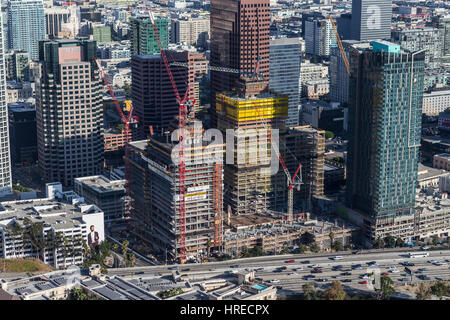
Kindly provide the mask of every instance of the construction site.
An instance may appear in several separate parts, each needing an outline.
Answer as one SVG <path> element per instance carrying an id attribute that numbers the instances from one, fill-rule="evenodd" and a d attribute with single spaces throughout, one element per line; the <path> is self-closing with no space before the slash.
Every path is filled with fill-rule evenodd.
<path id="1" fill-rule="evenodd" d="M 237 94 L 217 94 L 216 107 L 218 115 L 218 128 L 226 135 L 228 129 L 232 129 L 234 133 L 233 143 L 234 151 L 232 155 L 227 154 L 227 157 L 233 157 L 233 163 L 227 162 L 224 172 L 224 182 L 225 190 L 224 199 L 226 207 L 230 206 L 233 213 L 237 215 L 261 213 L 270 208 L 274 209 L 286 203 L 284 181 L 284 177 L 278 173 L 272 176 L 271 171 L 272 160 L 271 155 L 272 142 L 271 137 L 271 129 L 277 129 L 282 133 L 286 130 L 284 123 L 288 113 L 288 98 L 271 93 L 261 93 L 257 95 L 247 97 Z"/>
<path id="2" fill-rule="evenodd" d="M 350 244 L 351 238 L 355 236 L 358 229 L 357 227 L 339 220 L 333 222 L 320 220 L 308 213 L 298 215 L 292 224 L 286 223 L 286 219 L 280 219 L 275 215 L 269 213 L 257 216 L 229 216 L 225 219 L 224 226 L 224 239 L 223 252 L 232 256 L 238 256 L 242 252 L 244 248 L 250 249 L 259 246 L 265 254 L 279 254 L 282 249 L 288 247 L 292 248 L 302 242 L 302 235 L 309 232 L 313 241 L 319 245 L 322 250 L 326 250 L 330 249 L 331 243 L 329 236 L 331 232 L 334 234 L 334 240 L 339 240 L 344 247 Z"/>
<path id="3" fill-rule="evenodd" d="M 179 108 L 178 114 L 167 132 L 155 134 L 150 126 L 150 139 L 130 142 L 126 146 L 124 161 L 127 193 L 130 199 L 127 208 L 130 217 L 129 232 L 162 260 L 182 263 L 207 257 L 212 248 L 221 253 L 235 253 L 246 247 L 261 246 L 265 252 L 278 252 L 282 247 L 296 243 L 305 232 L 312 232 L 316 240 L 323 242 L 330 230 L 335 230 L 346 244 L 354 229 L 337 224 L 309 221 L 314 197 L 323 198 L 323 175 L 325 140 L 324 132 L 308 126 L 289 128 L 285 125 L 288 114 L 288 97 L 268 90 L 268 81 L 259 71 L 259 63 L 253 72 L 243 75 L 240 70 L 221 68 L 215 71 L 236 73 L 240 74 L 236 88 L 228 92 L 217 93 L 215 97 L 215 116 L 217 120 L 217 128 L 223 133 L 223 140 L 212 148 L 204 142 L 201 126 L 195 126 L 195 112 L 196 100 L 189 97 L 189 87 L 183 97 L 179 92 L 170 68 L 175 62 L 169 62 L 163 49 L 153 17 L 149 11 L 150 20 L 160 48 L 160 53 L 170 80 Z M 122 118 L 127 130 L 132 116 Z M 223 218 L 223 212 L 227 212 L 227 218 Z"/>
<path id="4" fill-rule="evenodd" d="M 186 167 L 184 181 L 185 222 L 180 216 L 180 196 L 178 192 L 180 185 L 180 174 L 178 168 L 179 164 L 174 163 L 172 153 L 178 142 L 171 141 L 170 137 L 153 136 L 148 140 L 130 142 L 128 155 L 125 159 L 126 167 L 131 180 L 129 191 L 132 199 L 131 208 L 131 225 L 130 232 L 147 244 L 154 250 L 164 251 L 168 261 L 181 260 L 180 249 L 183 245 L 186 250 L 186 260 L 191 259 L 206 252 L 209 247 L 220 247 L 222 243 L 222 211 L 223 169 L 222 162 L 224 145 L 216 145 L 213 149 L 202 142 L 202 132 L 194 132 L 193 121 L 187 121 L 185 129 L 185 135 L 190 134 L 193 138 L 190 144 L 185 144 L 184 149 Z M 184 244 L 180 235 L 183 224 L 185 229 Z M 197 142 L 201 143 L 198 148 Z"/>

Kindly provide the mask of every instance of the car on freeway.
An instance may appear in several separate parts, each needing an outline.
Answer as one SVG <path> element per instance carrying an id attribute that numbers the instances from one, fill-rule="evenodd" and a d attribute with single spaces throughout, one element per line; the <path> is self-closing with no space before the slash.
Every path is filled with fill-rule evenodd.
<path id="1" fill-rule="evenodd" d="M 426 251 L 424 250 L 428 250 L 431 249 L 427 246 L 423 246 L 422 245 L 421 250 Z"/>
<path id="2" fill-rule="evenodd" d="M 408 278 L 400 278 L 399 281 L 404 282 L 408 281 Z"/>
<path id="3" fill-rule="evenodd" d="M 287 263 L 295 263 L 295 260 L 286 260 L 288 261 L 284 261 Z"/>
<path id="4" fill-rule="evenodd" d="M 346 271 L 348 272 L 344 272 L 340 274 L 343 276 L 349 276 L 353 273 Z"/>
<path id="5" fill-rule="evenodd" d="M 354 265 L 353 264 L 352 269 L 357 270 L 361 270 L 362 268 L 362 266 L 360 265 Z"/>
<path id="6" fill-rule="evenodd" d="M 431 280 L 431 278 L 425 275 L 420 275 L 418 276 L 416 277 L 422 280 Z"/>
<path id="7" fill-rule="evenodd" d="M 316 280 L 319 282 L 325 282 L 329 280 L 326 278 L 320 278 Z"/>
<path id="8" fill-rule="evenodd" d="M 256 271 L 259 272 L 264 271 L 264 269 L 262 266 L 261 268 L 257 268 Z"/>
<path id="9" fill-rule="evenodd" d="M 331 276 L 335 279 L 341 279 L 341 276 L 340 275 Z"/>
<path id="10" fill-rule="evenodd" d="M 357 254 L 361 254 L 363 252 L 360 250 L 356 250 L 352 251 L 352 254 L 357 255 Z"/>
<path id="11" fill-rule="evenodd" d="M 415 264 L 407 261 L 403 262 L 401 262 L 400 265 L 405 266 L 411 266 L 409 267 L 415 266 Z"/>
<path id="12" fill-rule="evenodd" d="M 307 275 L 302 278 L 305 280 L 311 280 L 315 278 L 315 276 L 313 275 Z"/>
<path id="13" fill-rule="evenodd" d="M 447 281 L 443 278 L 439 277 L 435 277 L 436 280 L 439 281 Z"/>
<path id="14" fill-rule="evenodd" d="M 190 268 L 185 268 L 180 270 L 183 272 L 186 271 L 190 271 Z"/>
<path id="15" fill-rule="evenodd" d="M 361 281 L 360 284 L 367 285 L 368 283 L 368 281 Z"/>
<path id="16" fill-rule="evenodd" d="M 308 260 L 304 260 L 306 261 L 302 261 L 299 263 L 304 264 L 310 264 L 310 261 Z"/>
<path id="17" fill-rule="evenodd" d="M 310 267 L 315 268 L 317 268 L 321 266 L 319 264 L 315 264 Z"/>
<path id="18" fill-rule="evenodd" d="M 378 263 L 375 261 L 371 261 L 366 263 L 368 265 L 374 265 Z"/>
<path id="19" fill-rule="evenodd" d="M 294 272 L 287 274 L 290 276 L 294 276 L 298 275 L 298 273 Z"/>
<path id="20" fill-rule="evenodd" d="M 437 262 L 433 265 L 438 266 L 444 266 L 449 265 L 445 262 Z"/>
<path id="21" fill-rule="evenodd" d="M 368 274 L 364 274 L 359 277 L 362 279 L 368 279 L 369 278 Z"/>
<path id="22" fill-rule="evenodd" d="M 438 261 L 433 259 L 433 260 L 426 261 L 429 263 L 434 264 L 438 262 Z"/>
<path id="23" fill-rule="evenodd" d="M 430 270 L 428 268 L 421 268 L 417 270 L 421 272 L 428 271 Z"/>
<path id="24" fill-rule="evenodd" d="M 277 279 L 274 279 L 269 282 L 274 283 L 278 283 L 281 281 Z"/>
<path id="25" fill-rule="evenodd" d="M 342 260 L 343 258 L 343 256 L 336 256 L 331 259 L 335 260 Z"/>
<path id="26" fill-rule="evenodd" d="M 280 267 L 277 269 L 282 270 L 287 270 L 287 267 L 285 266 L 281 266 L 283 267 Z"/>
<path id="27" fill-rule="evenodd" d="M 311 269 L 311 273 L 322 273 L 323 271 L 321 269 L 315 268 L 312 270 Z"/>
<path id="28" fill-rule="evenodd" d="M 400 272 L 396 267 L 392 267 L 389 269 L 391 273 L 399 273 Z"/>
<path id="29" fill-rule="evenodd" d="M 350 279 L 344 279 L 340 281 L 343 282 L 348 283 L 353 281 Z"/>
<path id="30" fill-rule="evenodd" d="M 387 276 L 390 274 L 386 272 L 384 272 L 380 275 Z"/>
<path id="31" fill-rule="evenodd" d="M 292 270 L 297 271 L 302 271 L 305 269 L 301 266 L 298 267 Z"/>
<path id="32" fill-rule="evenodd" d="M 238 265 L 231 265 L 230 268 L 237 268 L 240 266 Z"/>

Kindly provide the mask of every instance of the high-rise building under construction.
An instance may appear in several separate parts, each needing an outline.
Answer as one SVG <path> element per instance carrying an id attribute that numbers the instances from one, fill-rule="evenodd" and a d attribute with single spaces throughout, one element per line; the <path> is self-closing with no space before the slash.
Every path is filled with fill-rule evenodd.
<path id="1" fill-rule="evenodd" d="M 218 129 L 227 135 L 227 154 L 226 165 L 224 169 L 224 203 L 226 208 L 230 207 L 233 213 L 238 215 L 263 213 L 266 209 L 275 209 L 286 204 L 285 194 L 286 188 L 286 179 L 278 165 L 278 158 L 272 149 L 272 141 L 274 140 L 279 143 L 278 138 L 285 132 L 285 122 L 288 115 L 288 97 L 266 92 L 256 95 L 247 95 L 242 93 L 218 94 L 216 98 L 216 103 L 218 119 Z M 278 130 L 278 136 L 271 129 Z M 233 145 L 233 151 L 229 148 Z"/>
<path id="2" fill-rule="evenodd" d="M 125 159 L 127 173 L 129 177 L 128 194 L 131 199 L 131 232 L 145 244 L 156 251 L 165 252 L 168 261 L 181 260 L 180 248 L 186 248 L 186 258 L 197 258 L 213 247 L 220 247 L 222 243 L 222 217 L 223 167 L 222 163 L 224 146 L 220 144 L 213 146 L 202 141 L 203 136 L 200 122 L 187 121 L 184 131 L 187 144 L 184 145 L 185 181 L 185 216 L 183 220 L 180 213 L 180 176 L 178 151 L 179 147 L 176 142 L 171 139 L 170 135 L 156 135 L 147 140 L 137 141 L 129 143 L 129 151 Z M 184 225 L 185 231 L 185 236 L 181 238 L 181 230 Z"/>
<path id="3" fill-rule="evenodd" d="M 240 78 L 247 77 L 256 70 L 257 66 L 259 72 L 265 75 L 267 80 L 269 76 L 269 46 L 270 8 L 270 0 L 211 0 L 210 6 L 211 16 L 211 53 L 210 60 L 211 66 L 215 66 L 235 69 L 240 71 L 240 73 L 225 72 L 217 71 L 211 71 L 211 108 L 212 126 L 217 126 L 215 106 L 216 94 L 230 91 L 234 88 L 238 88 L 243 85 L 239 80 Z M 266 87 L 261 86 L 262 90 Z"/>

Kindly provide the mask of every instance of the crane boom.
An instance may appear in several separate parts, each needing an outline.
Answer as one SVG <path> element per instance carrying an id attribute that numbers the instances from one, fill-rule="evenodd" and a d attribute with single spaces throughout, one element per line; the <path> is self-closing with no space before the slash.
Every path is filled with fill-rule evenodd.
<path id="1" fill-rule="evenodd" d="M 152 12 L 147 7 L 146 9 L 148 13 L 154 34 L 158 44 L 159 50 L 167 72 L 176 98 L 179 105 L 179 113 L 178 117 L 179 123 L 179 166 L 179 222 L 180 229 L 179 246 L 180 263 L 184 263 L 186 260 L 186 214 L 185 194 L 186 188 L 185 181 L 186 167 L 184 157 L 184 142 L 183 140 L 184 136 L 185 122 L 187 115 L 187 107 L 191 104 L 196 103 L 188 100 L 189 87 L 182 100 L 179 93 L 167 59 L 166 53 L 161 42 Z"/>
<path id="2" fill-rule="evenodd" d="M 337 40 L 340 51 L 346 67 L 347 72 L 350 76 L 351 72 L 351 71 L 347 55 L 343 47 L 342 42 L 338 33 L 338 31 L 333 19 L 331 15 L 327 17 L 330 21 L 335 35 Z"/>

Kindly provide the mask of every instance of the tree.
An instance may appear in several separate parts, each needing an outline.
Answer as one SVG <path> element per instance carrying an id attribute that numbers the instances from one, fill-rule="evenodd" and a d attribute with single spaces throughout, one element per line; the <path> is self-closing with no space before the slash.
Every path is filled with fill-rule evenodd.
<path id="1" fill-rule="evenodd" d="M 440 281 L 438 281 L 431 286 L 431 293 L 436 296 L 441 300 L 444 295 L 448 295 L 447 294 L 449 290 L 447 286 L 444 282 Z"/>
<path id="2" fill-rule="evenodd" d="M 307 250 L 307 246 L 303 244 L 300 244 L 298 250 L 299 248 L 300 253 L 305 253 Z"/>
<path id="3" fill-rule="evenodd" d="M 122 253 L 124 258 L 126 258 L 127 254 L 126 256 L 128 250 L 128 246 L 129 244 L 128 240 L 124 240 L 123 242 L 122 249 Z"/>
<path id="4" fill-rule="evenodd" d="M 300 240 L 301 243 L 307 245 L 311 245 L 315 240 L 315 236 L 309 232 L 306 232 L 301 235 Z"/>
<path id="5" fill-rule="evenodd" d="M 315 253 L 321 252 L 320 251 L 320 246 L 315 242 L 310 246 L 310 250 Z"/>
<path id="6" fill-rule="evenodd" d="M 380 291 L 382 299 L 389 300 L 393 293 L 395 293 L 394 282 L 389 276 L 381 276 L 380 281 Z"/>
<path id="7" fill-rule="evenodd" d="M 390 248 L 394 248 L 395 246 L 396 241 L 394 237 L 390 235 L 389 235 L 387 236 L 383 239 L 383 240 L 385 244 L 386 247 Z"/>
<path id="8" fill-rule="evenodd" d="M 346 296 L 346 293 L 340 281 L 333 281 L 331 285 L 322 293 L 322 297 L 327 300 L 345 300 Z"/>
<path id="9" fill-rule="evenodd" d="M 383 240 L 380 238 L 378 238 L 374 241 L 373 246 L 375 248 L 384 248 L 385 244 Z"/>
<path id="10" fill-rule="evenodd" d="M 306 283 L 302 285 L 303 294 L 306 300 L 317 300 L 317 294 L 315 288 L 315 283 L 313 282 L 309 282 L 311 283 Z"/>
<path id="11" fill-rule="evenodd" d="M 127 81 L 125 81 L 123 87 L 123 89 L 127 95 L 130 95 L 131 93 L 131 88 Z"/>
<path id="12" fill-rule="evenodd" d="M 39 259 L 39 254 L 44 245 L 43 232 L 43 223 L 41 222 L 36 222 L 38 223 L 34 223 L 29 226 L 29 231 L 31 243 L 36 252 L 36 258 Z"/>
<path id="13" fill-rule="evenodd" d="M 130 253 L 127 258 L 128 262 L 129 266 L 128 264 L 129 267 L 133 267 L 135 266 L 136 258 L 134 254 L 135 253 Z"/>
<path id="14" fill-rule="evenodd" d="M 438 235 L 433 235 L 432 237 L 432 241 L 433 245 L 437 245 L 439 243 L 439 239 Z"/>
<path id="15" fill-rule="evenodd" d="M 337 241 L 334 241 L 333 245 L 333 249 L 336 251 L 341 251 L 343 250 L 343 246 L 341 241 L 339 240 L 335 240 Z"/>
<path id="16" fill-rule="evenodd" d="M 329 235 L 328 235 L 330 239 L 330 250 L 334 249 L 333 248 L 333 243 L 335 235 L 333 231 L 330 231 Z"/>
<path id="17" fill-rule="evenodd" d="M 209 258 L 210 253 L 210 249 L 212 245 L 212 242 L 209 238 L 206 244 L 207 248 L 207 255 Z"/>
<path id="18" fill-rule="evenodd" d="M 289 254 L 290 252 L 289 248 L 285 246 L 284 246 L 280 252 L 280 254 Z"/>
<path id="19" fill-rule="evenodd" d="M 326 131 L 325 133 L 325 137 L 326 139 L 330 139 L 334 138 L 335 135 L 334 134 L 332 131 Z"/>
<path id="20" fill-rule="evenodd" d="M 432 293 L 431 294 L 431 289 L 429 285 L 424 283 L 420 283 L 416 292 L 416 299 L 419 300 L 425 300 L 429 299 Z"/>
<path id="21" fill-rule="evenodd" d="M 395 244 L 395 247 L 403 247 L 405 246 L 405 242 L 399 237 L 398 237 Z"/>

